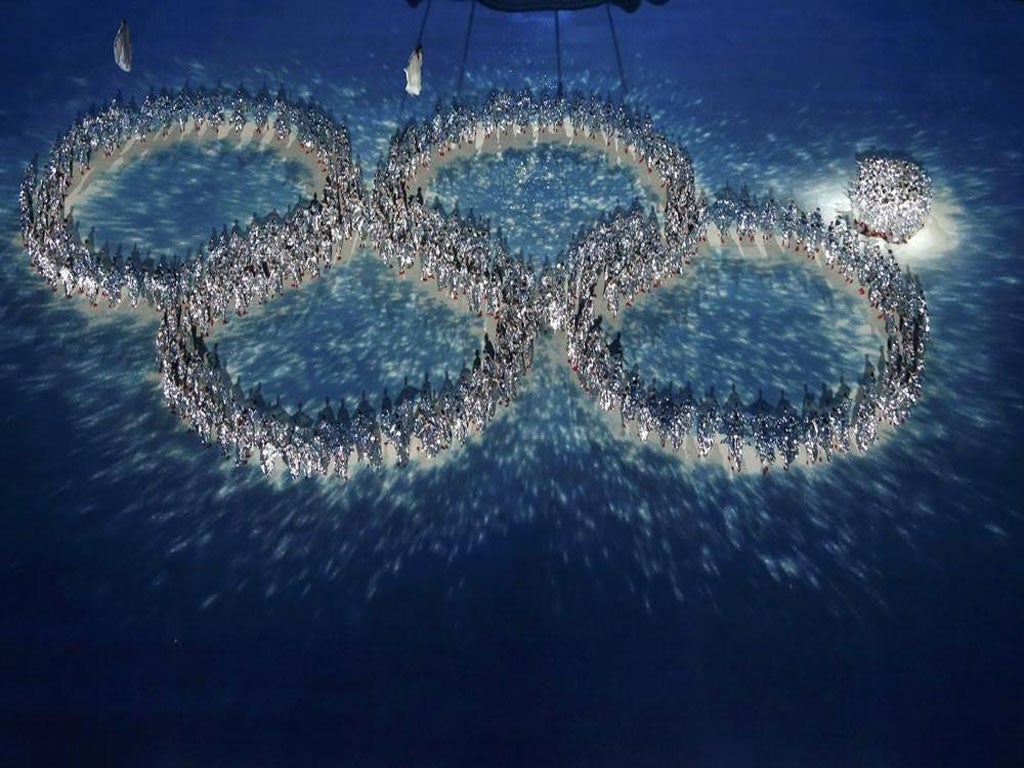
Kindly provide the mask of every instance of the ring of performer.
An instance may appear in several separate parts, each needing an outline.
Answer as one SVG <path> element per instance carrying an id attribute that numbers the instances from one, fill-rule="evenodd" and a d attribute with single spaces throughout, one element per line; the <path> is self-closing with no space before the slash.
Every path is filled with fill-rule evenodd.
<path id="1" fill-rule="evenodd" d="M 833 390 L 823 385 L 820 397 L 806 391 L 800 411 L 782 394 L 776 403 L 769 403 L 760 392 L 755 400 L 745 403 L 734 388 L 722 404 L 712 389 L 696 394 L 691 386 L 658 388 L 625 364 L 621 337 L 609 338 L 596 304 L 600 296 L 611 316 L 617 315 L 623 294 L 629 307 L 637 294 L 655 289 L 669 272 L 662 265 L 672 263 L 657 235 L 657 221 L 636 208 L 605 218 L 570 255 L 575 303 L 567 330 L 568 358 L 584 389 L 607 411 L 618 411 L 623 429 L 631 426 L 642 441 L 655 434 L 663 446 L 706 460 L 721 444 L 729 467 L 738 472 L 757 464 L 764 473 L 777 463 L 787 470 L 801 454 L 810 465 L 853 450 L 867 450 L 876 440 L 879 426 L 902 424 L 921 395 L 921 382 L 929 325 L 925 298 L 918 279 L 900 268 L 892 253 L 859 236 L 856 226 L 842 216 L 826 224 L 818 210 L 808 215 L 793 204 L 782 207 L 769 198 L 762 201 L 726 189 L 716 197 L 699 229 L 702 238 L 712 222 L 724 240 L 730 231 L 739 242 L 775 241 L 784 249 L 804 255 L 858 288 L 866 298 L 887 338 L 876 365 L 866 358 L 864 372 L 855 392 L 843 381 Z"/>
<path id="2" fill-rule="evenodd" d="M 151 94 L 140 106 L 118 103 L 80 119 L 55 143 L 41 175 L 32 164 L 21 189 L 22 229 L 30 260 L 52 287 L 111 304 L 148 302 L 163 314 L 156 344 L 167 403 L 189 426 L 243 464 L 257 454 L 263 471 L 270 474 L 280 458 L 293 476 L 334 473 L 346 478 L 351 456 L 374 466 L 407 463 L 415 448 L 430 458 L 486 427 L 499 405 L 510 403 L 531 366 L 536 335 L 544 328 L 566 331 L 568 359 L 585 387 L 607 410 L 619 408 L 623 423 L 635 422 L 641 438 L 653 432 L 676 447 L 692 433 L 701 457 L 721 438 L 732 466 L 742 468 L 744 447 L 751 445 L 765 471 L 780 457 L 787 469 L 803 445 L 809 460 L 872 444 L 879 421 L 902 422 L 918 397 L 928 324 L 919 282 L 840 220 L 828 225 L 795 209 L 721 194 L 711 208 L 695 188 L 692 166 L 683 149 L 654 130 L 648 117 L 603 101 L 500 91 L 481 105 L 455 104 L 396 132 L 367 198 L 345 129 L 318 107 L 276 96 L 219 90 Z M 598 290 L 610 311 L 686 268 L 704 237 L 710 219 L 723 231 L 734 225 L 740 237 L 777 237 L 858 283 L 885 323 L 888 342 L 877 367 L 869 367 L 855 397 L 842 387 L 819 403 L 805 400 L 802 415 L 784 401 L 771 408 L 760 398 L 747 409 L 734 392 L 721 408 L 714 397 L 659 392 L 623 367 L 620 341 L 607 339 L 595 307 Z M 245 393 L 205 341 L 215 324 L 315 277 L 361 241 L 402 274 L 412 269 L 451 299 L 486 318 L 482 349 L 457 379 L 436 389 L 406 387 L 393 404 L 385 396 L 378 410 L 363 395 L 351 415 L 344 403 L 326 406 L 315 416 L 266 402 L 258 388 Z M 150 263 L 97 250 L 79 239 L 66 205 L 92 164 L 106 162 L 157 136 L 210 129 L 273 134 L 285 146 L 297 145 L 316 160 L 323 173 L 323 192 L 282 217 L 270 215 L 211 241 L 208 252 L 182 264 Z M 588 144 L 604 150 L 616 163 L 630 163 L 660 191 L 661 215 L 634 207 L 605 216 L 571 244 L 567 256 L 536 275 L 484 221 L 425 205 L 420 184 L 446 157 L 544 141 Z"/>
<path id="3" fill-rule="evenodd" d="M 73 202 L 94 177 L 143 153 L 157 145 L 180 139 L 200 139 L 253 134 L 273 146 L 308 155 L 322 182 L 322 190 L 283 217 L 272 215 L 244 231 L 236 228 L 226 237 L 233 251 L 254 250 L 253 233 L 262 226 L 275 226 L 297 237 L 311 212 L 318 214 L 317 250 L 325 251 L 356 233 L 366 203 L 358 168 L 352 161 L 347 130 L 316 105 L 289 100 L 283 92 L 273 96 L 266 91 L 253 95 L 242 89 L 232 92 L 221 88 L 150 93 L 140 105 L 119 100 L 79 118 L 53 145 L 41 171 L 34 159 L 26 173 L 20 191 L 23 240 L 31 262 L 53 289 L 86 296 L 95 306 L 102 300 L 113 307 L 126 300 L 134 307 L 142 301 L 162 311 L 199 285 L 223 277 L 230 255 L 211 243 L 209 256 L 200 251 L 183 262 L 143 256 L 139 251 L 109 253 L 78 235 L 73 216 Z"/>

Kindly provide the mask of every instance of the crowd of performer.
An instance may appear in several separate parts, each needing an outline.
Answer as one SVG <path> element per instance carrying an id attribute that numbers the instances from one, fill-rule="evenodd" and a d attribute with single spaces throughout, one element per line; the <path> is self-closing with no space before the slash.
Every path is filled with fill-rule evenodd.
<path id="1" fill-rule="evenodd" d="M 33 264 L 56 290 L 84 294 L 92 303 L 148 302 L 163 315 L 156 347 L 167 403 L 193 429 L 242 464 L 256 457 L 265 473 L 282 463 L 293 476 L 334 473 L 347 478 L 351 459 L 379 467 L 389 461 L 404 465 L 417 450 L 429 458 L 485 428 L 500 406 L 510 402 L 531 365 L 536 335 L 544 329 L 566 332 L 569 359 L 587 391 L 645 439 L 651 435 L 678 450 L 691 435 L 701 457 L 723 443 L 732 466 L 741 469 L 744 445 L 752 445 L 765 471 L 778 460 L 787 468 L 802 450 L 811 461 L 872 444 L 880 421 L 901 422 L 918 396 L 928 318 L 918 281 L 900 270 L 891 254 L 868 244 L 843 218 L 827 224 L 819 216 L 744 195 L 721 193 L 711 206 L 696 192 L 691 163 L 681 148 L 654 131 L 648 119 L 609 102 L 504 92 L 477 106 L 456 104 L 399 130 L 376 171 L 372 191 L 366 195 L 343 128 L 315 106 L 290 101 L 282 94 L 187 90 L 149 95 L 142 105 L 116 103 L 82 118 L 55 145 L 41 172 L 30 168 L 21 191 L 23 235 Z M 599 312 L 598 295 L 612 315 L 669 276 L 683 272 L 705 236 L 709 221 L 744 238 L 765 237 L 812 257 L 864 288 L 868 299 L 884 319 L 888 342 L 876 364 L 868 363 L 855 393 L 844 383 L 792 405 L 784 395 L 772 405 L 762 396 L 746 404 L 734 390 L 721 403 L 713 390 L 697 395 L 690 386 L 660 388 L 626 365 L 620 339 L 608 339 Z M 259 387 L 245 391 L 206 341 L 215 325 L 318 275 L 340 257 L 342 243 L 366 242 L 390 267 L 416 275 L 488 320 L 481 347 L 453 381 L 407 383 L 395 396 L 326 404 L 314 414 L 266 401 Z M 284 141 L 294 139 L 321 164 L 327 182 L 322 193 L 282 218 L 275 214 L 212 237 L 206 249 L 185 263 L 157 262 L 100 248 L 82 239 L 65 207 L 69 193 L 99 152 L 112 156 L 128 143 L 191 130 L 244 131 L 249 124 Z M 484 221 L 429 205 L 408 187 L 418 172 L 459 148 L 531 135 L 601 137 L 611 154 L 630 156 L 666 190 L 662 217 L 635 205 L 602 217 L 587 233 L 576 236 L 564 258 L 535 274 Z"/>
<path id="2" fill-rule="evenodd" d="M 818 210 L 808 214 L 791 203 L 783 207 L 770 198 L 758 201 L 747 193 L 737 194 L 726 188 L 715 198 L 708 215 L 720 233 L 735 232 L 738 238 L 752 242 L 758 237 L 807 256 L 860 288 L 884 325 L 886 342 L 874 364 L 868 358 L 855 392 L 842 380 L 834 390 L 824 385 L 818 395 L 805 389 L 801 403 L 793 405 L 783 392 L 773 404 L 761 393 L 749 404 L 733 389 L 723 402 L 713 389 L 695 394 L 689 382 L 682 389 L 645 382 L 636 368 L 626 366 L 620 338 L 609 339 L 599 313 L 597 292 L 601 292 L 609 314 L 619 312 L 617 297 L 624 267 L 620 254 L 627 248 L 638 249 L 629 261 L 629 285 L 648 291 L 662 278 L 654 267 L 636 270 L 636 264 L 655 264 L 663 260 L 655 222 L 635 208 L 603 218 L 574 249 L 568 258 L 576 275 L 572 322 L 567 326 L 569 358 L 583 385 L 605 410 L 619 411 L 623 427 L 632 426 L 643 441 L 653 434 L 677 451 L 692 436 L 698 457 L 707 457 L 717 445 L 723 445 L 728 463 L 736 470 L 744 469 L 744 447 L 751 445 L 765 473 L 778 461 L 786 469 L 802 454 L 808 463 L 827 461 L 852 449 L 866 450 L 875 442 L 880 424 L 902 424 L 920 395 L 926 341 L 929 330 L 926 302 L 918 278 L 901 270 L 892 253 L 862 238 L 846 218 L 840 217 L 826 224 Z"/>
<path id="3" fill-rule="evenodd" d="M 904 243 L 924 226 L 931 208 L 933 194 L 932 181 L 922 167 L 911 158 L 880 153 L 867 153 L 857 157 L 858 171 L 849 191 L 854 220 L 862 233 L 883 238 L 891 242 Z"/>
<path id="4" fill-rule="evenodd" d="M 348 133 L 317 106 L 289 100 L 283 92 L 273 96 L 266 91 L 253 95 L 242 89 L 185 90 L 149 94 L 141 103 L 116 101 L 79 118 L 53 146 L 41 170 L 34 160 L 28 167 L 19 193 L 23 238 L 33 265 L 54 289 L 69 295 L 82 294 L 94 304 L 148 303 L 159 309 L 173 306 L 189 294 L 194 298 L 202 289 L 216 311 L 230 303 L 240 309 L 267 291 L 268 284 L 294 282 L 301 274 L 315 274 L 317 263 L 328 262 L 331 245 L 358 232 L 365 207 L 362 179 L 351 159 Z M 318 163 L 326 181 L 322 193 L 284 218 L 274 214 L 254 223 L 247 236 L 236 227 L 211 240 L 207 249 L 184 262 L 141 254 L 136 246 L 128 253 L 95 244 L 80 235 L 68 206 L 69 193 L 92 171 L 91 166 L 99 157 L 110 157 L 134 142 L 156 143 L 169 137 L 205 131 L 240 133 L 251 123 L 258 134 L 272 133 L 280 142 L 294 141 Z M 246 279 L 244 271 L 262 261 L 264 279 Z M 251 257 L 245 265 L 237 257 L 242 249 Z"/>

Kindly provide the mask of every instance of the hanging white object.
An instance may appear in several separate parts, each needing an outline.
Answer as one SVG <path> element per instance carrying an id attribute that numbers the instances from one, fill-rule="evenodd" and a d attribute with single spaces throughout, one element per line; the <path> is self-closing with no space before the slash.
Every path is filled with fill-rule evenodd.
<path id="1" fill-rule="evenodd" d="M 131 44 L 130 31 L 126 21 L 122 20 L 114 41 L 114 57 L 119 68 L 126 72 L 130 72 L 132 63 L 132 49 Z"/>
<path id="2" fill-rule="evenodd" d="M 416 96 L 420 95 L 422 88 L 422 67 L 423 55 L 422 46 L 417 45 L 413 52 L 410 56 L 405 70 L 406 82 L 405 90 L 409 95 Z"/>

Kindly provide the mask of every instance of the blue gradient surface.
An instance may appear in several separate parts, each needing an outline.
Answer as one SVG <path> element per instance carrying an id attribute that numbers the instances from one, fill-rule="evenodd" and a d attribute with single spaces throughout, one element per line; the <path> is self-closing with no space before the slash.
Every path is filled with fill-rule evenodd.
<path id="1" fill-rule="evenodd" d="M 102 311 L 55 296 L 29 268 L 17 227 L 17 188 L 24 165 L 93 102 L 167 86 L 246 83 L 315 99 L 347 124 L 367 178 L 396 127 L 456 95 L 471 4 L 433 0 L 424 29 L 424 95 L 404 97 L 402 71 L 426 12 L 398 0 L 361 3 L 171 2 L 6 4 L 0 39 L 0 291 L 0 489 L 0 661 L 0 763 L 7 765 L 866 766 L 1017 765 L 1024 750 L 1022 494 L 1024 210 L 1024 5 L 1017 3 L 670 2 L 629 15 L 612 8 L 630 102 L 690 151 L 702 189 L 742 184 L 827 211 L 841 210 L 857 152 L 876 147 L 910 152 L 930 171 L 951 231 L 909 261 L 926 290 L 933 330 L 922 400 L 907 426 L 871 452 L 813 470 L 734 477 L 716 466 L 694 466 L 622 435 L 581 392 L 554 338 L 544 338 L 521 397 L 479 436 L 438 462 L 337 482 L 268 483 L 254 466 L 237 470 L 206 449 L 163 406 L 153 353 L 157 317 Z M 711 385 L 793 390 L 857 373 L 859 357 L 874 347 L 861 302 L 833 292 L 801 263 L 755 264 L 726 249 L 694 268 L 695 285 L 664 286 L 622 317 L 634 361 L 659 379 L 681 369 Z M 230 371 L 291 403 L 355 396 L 460 368 L 478 342 L 480 325 L 364 255 L 224 329 L 218 337 Z M 102 237 L 178 252 L 207 238 L 209 230 L 294 201 L 297 178 L 273 156 L 218 155 L 211 167 L 178 147 L 157 167 L 126 169 L 89 214 Z M 503 220 L 532 260 L 558 252 L 579 227 L 634 193 L 634 181 L 553 150 L 456 167 L 440 181 L 461 205 Z M 502 15 L 477 4 L 461 95 L 481 99 L 493 88 L 557 86 L 553 15 Z M 560 17 L 564 88 L 622 97 L 605 8 Z M 117 70 L 110 48 L 121 17 L 133 25 L 133 73 Z M 532 163 L 541 181 L 517 185 L 514 172 Z M 188 185 L 205 178 L 219 193 L 197 198 Z M 588 206 L 566 205 L 567 190 L 587 189 Z"/>

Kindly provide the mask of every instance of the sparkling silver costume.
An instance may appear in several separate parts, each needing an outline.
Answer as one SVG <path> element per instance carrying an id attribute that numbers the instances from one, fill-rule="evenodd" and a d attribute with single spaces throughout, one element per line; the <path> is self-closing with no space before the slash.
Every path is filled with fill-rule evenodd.
<path id="1" fill-rule="evenodd" d="M 332 473 L 347 479 L 352 459 L 376 467 L 407 463 L 416 449 L 429 458 L 482 430 L 514 398 L 532 365 L 536 335 L 545 330 L 565 332 L 567 358 L 583 387 L 604 410 L 617 412 L 623 426 L 676 451 L 692 438 L 698 456 L 707 457 L 721 444 L 731 467 L 742 470 L 745 447 L 751 447 L 764 472 L 777 463 L 787 469 L 801 453 L 812 463 L 873 445 L 880 423 L 901 424 L 920 395 L 929 317 L 920 283 L 843 217 L 826 223 L 820 214 L 725 189 L 710 203 L 696 190 L 691 162 L 683 150 L 654 129 L 648 117 L 596 99 L 500 92 L 481 105 L 455 103 L 397 131 L 367 193 L 351 154 L 348 132 L 317 106 L 264 92 L 188 89 L 149 95 L 140 106 L 116 102 L 80 119 L 56 142 L 41 169 L 30 163 L 19 196 L 23 239 L 33 265 L 55 290 L 86 296 L 93 304 L 148 303 L 162 315 L 155 346 L 166 403 L 189 427 L 241 465 L 255 459 L 266 474 L 282 462 L 293 478 Z M 607 337 L 599 305 L 614 316 L 666 279 L 687 269 L 711 223 L 745 238 L 772 238 L 862 287 L 868 301 L 884 320 L 887 340 L 876 362 L 869 360 L 855 392 L 846 383 L 805 394 L 798 410 L 783 393 L 773 405 L 760 393 L 748 402 L 734 389 L 723 399 L 713 390 L 645 381 L 636 368 L 628 369 L 621 339 Z M 495 325 L 455 380 L 405 385 L 393 401 L 386 391 L 377 406 L 364 393 L 353 403 L 327 401 L 314 415 L 266 401 L 259 386 L 245 390 L 206 341 L 214 325 L 322 274 L 352 242 L 368 244 L 387 265 L 402 271 L 418 267 L 422 278 L 473 312 L 492 316 Z M 67 195 L 98 151 L 110 155 L 131 140 L 204 128 L 240 132 L 251 126 L 284 142 L 294 139 L 321 164 L 326 180 L 323 192 L 283 217 L 273 214 L 213 236 L 205 250 L 183 263 L 102 248 L 80 237 L 66 208 Z M 430 206 L 406 189 L 415 172 L 462 145 L 484 146 L 490 136 L 529 134 L 601 137 L 610 152 L 630 154 L 666 190 L 662 218 L 636 204 L 605 215 L 571 243 L 565 257 L 535 274 L 483 220 Z"/>

